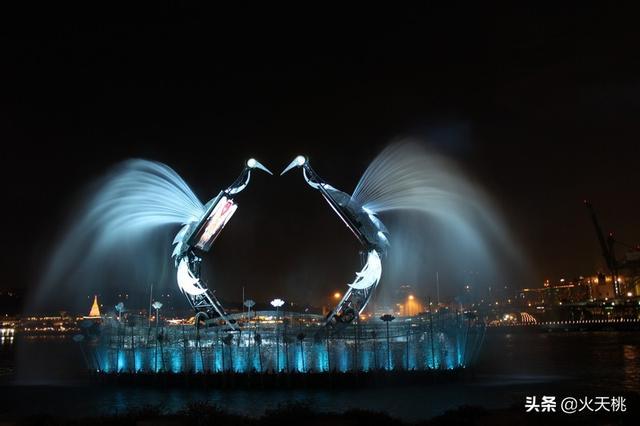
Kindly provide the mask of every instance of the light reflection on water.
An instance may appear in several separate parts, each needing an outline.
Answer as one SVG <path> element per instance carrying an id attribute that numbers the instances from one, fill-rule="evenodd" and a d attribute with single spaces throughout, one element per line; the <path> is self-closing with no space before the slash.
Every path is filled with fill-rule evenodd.
<path id="1" fill-rule="evenodd" d="M 408 420 L 423 419 L 464 404 L 484 406 L 490 408 L 503 407 L 524 401 L 524 396 L 534 394 L 581 396 L 588 393 L 612 395 L 627 391 L 640 391 L 640 332 L 577 332 L 541 334 L 489 334 L 475 368 L 476 379 L 462 382 L 398 388 L 390 390 L 379 389 L 339 390 L 306 389 L 302 390 L 256 390 L 166 389 L 104 388 L 70 385 L 82 363 L 82 355 L 67 339 L 16 339 L 12 346 L 1 346 L 2 363 L 11 362 L 12 348 L 19 347 L 21 359 L 18 374 L 9 391 L 2 390 L 4 397 L 2 412 L 32 412 L 31 401 L 38 400 L 40 410 L 76 412 L 80 415 L 120 412 L 147 404 L 159 405 L 170 411 L 183 408 L 187 403 L 196 401 L 214 403 L 239 413 L 259 415 L 267 408 L 273 408 L 284 402 L 309 402 L 316 410 L 337 411 L 355 408 L 383 411 Z M 385 362 L 385 354 L 379 353 L 378 362 Z M 336 359 L 339 363 L 348 364 L 350 359 Z M 198 363 L 198 356 L 188 362 Z"/>
<path id="2" fill-rule="evenodd" d="M 625 344 L 623 347 L 624 363 L 624 385 L 626 390 L 638 390 L 640 382 L 640 345 Z"/>

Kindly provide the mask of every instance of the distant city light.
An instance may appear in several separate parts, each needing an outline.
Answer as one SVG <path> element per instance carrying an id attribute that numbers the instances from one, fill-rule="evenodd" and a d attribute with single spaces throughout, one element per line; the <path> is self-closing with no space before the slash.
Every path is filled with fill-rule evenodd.
<path id="1" fill-rule="evenodd" d="M 340 299 L 341 297 L 341 293 L 339 292 L 335 292 L 333 296 L 336 299 Z"/>

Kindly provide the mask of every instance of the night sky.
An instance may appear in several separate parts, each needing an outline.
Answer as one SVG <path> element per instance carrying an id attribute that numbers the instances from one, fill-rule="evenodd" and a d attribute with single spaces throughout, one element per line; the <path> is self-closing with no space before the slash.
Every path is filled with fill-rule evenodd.
<path id="1" fill-rule="evenodd" d="M 3 224 L 2 288 L 33 288 L 50 250 L 73 216 L 86 185 L 123 159 L 134 157 L 157 160 L 171 165 L 205 202 L 234 180 L 246 159 L 253 156 L 278 173 L 299 152 L 309 156 L 316 171 L 334 186 L 350 192 L 369 162 L 389 141 L 413 136 L 458 162 L 495 200 L 533 267 L 530 275 L 509 279 L 523 286 L 538 285 L 544 280 L 588 274 L 604 266 L 582 199 L 591 199 L 606 230 L 613 230 L 622 242 L 639 243 L 640 177 L 638 135 L 640 128 L 640 69 L 638 25 L 629 11 L 592 9 L 510 10 L 499 9 L 311 11 L 295 10 L 201 10 L 161 8 L 115 14 L 94 10 L 4 11 L 1 20 L 0 140 L 2 144 Z M 220 252 L 210 261 L 225 276 L 240 274 L 260 297 L 270 297 L 264 286 L 288 281 L 293 270 L 334 283 L 351 277 L 357 244 L 315 191 L 308 189 L 298 174 L 281 178 L 257 175 L 238 199 L 240 208 L 219 240 Z"/>

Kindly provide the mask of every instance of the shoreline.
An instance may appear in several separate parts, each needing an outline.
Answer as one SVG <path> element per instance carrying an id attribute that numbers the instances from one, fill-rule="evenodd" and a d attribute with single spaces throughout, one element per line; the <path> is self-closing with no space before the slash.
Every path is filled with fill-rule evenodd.
<path id="1" fill-rule="evenodd" d="M 495 326 L 489 326 L 485 329 L 487 333 L 529 333 L 568 332 L 640 332 L 640 320 L 614 321 L 604 321 L 594 320 L 592 321 L 555 321 L 536 324 L 518 324 Z"/>

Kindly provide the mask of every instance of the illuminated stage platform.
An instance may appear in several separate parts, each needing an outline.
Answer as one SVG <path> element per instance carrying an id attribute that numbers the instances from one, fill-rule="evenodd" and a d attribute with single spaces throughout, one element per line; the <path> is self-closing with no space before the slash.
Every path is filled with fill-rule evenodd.
<path id="1" fill-rule="evenodd" d="M 383 370 L 443 371 L 467 367 L 473 363 L 482 344 L 486 327 L 471 316 L 455 312 L 443 312 L 396 319 L 386 323 L 376 318 L 331 328 L 324 325 L 324 316 L 272 311 L 260 311 L 252 313 L 259 321 L 239 321 L 243 316 L 237 315 L 234 329 L 224 325 L 197 328 L 193 325 L 151 323 L 145 318 L 120 322 L 116 319 L 107 319 L 101 324 L 85 329 L 86 338 L 79 342 L 87 360 L 87 367 L 95 372 L 108 373 L 210 373 L 287 372 L 292 373 L 355 372 Z"/>

